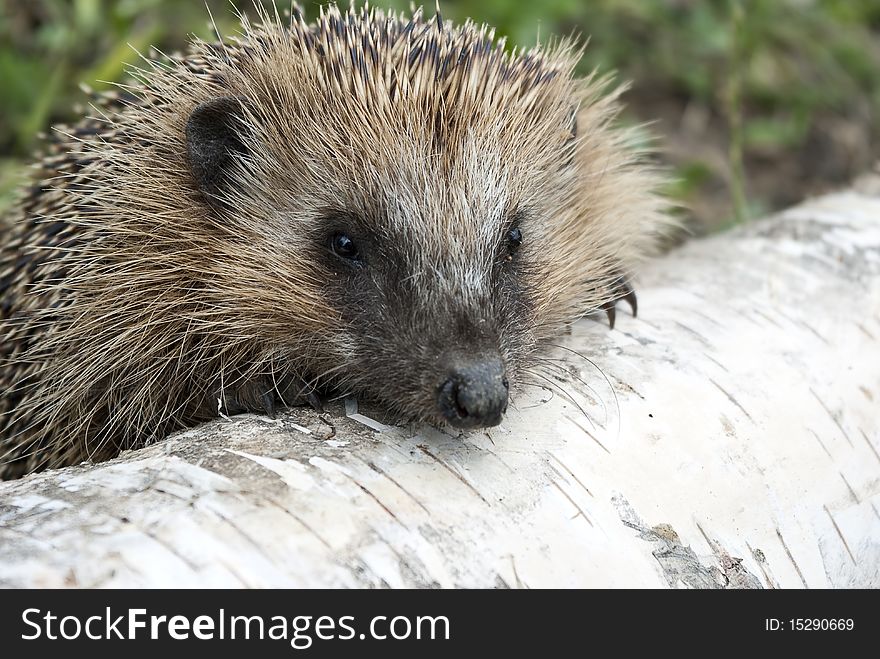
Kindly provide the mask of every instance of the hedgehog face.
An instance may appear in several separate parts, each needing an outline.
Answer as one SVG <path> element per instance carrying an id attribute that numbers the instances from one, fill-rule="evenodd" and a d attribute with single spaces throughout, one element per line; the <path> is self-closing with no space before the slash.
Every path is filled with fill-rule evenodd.
<path id="1" fill-rule="evenodd" d="M 352 390 L 376 399 L 405 417 L 447 422 L 456 427 L 469 428 L 496 425 L 506 410 L 510 387 L 519 381 L 523 363 L 532 355 L 536 341 L 535 297 L 541 294 L 536 280 L 545 247 L 541 226 L 553 212 L 559 181 L 566 179 L 557 166 L 567 136 L 565 120 L 549 129 L 534 127 L 549 151 L 525 166 L 509 154 L 523 138 L 499 126 L 452 131 L 449 126 L 464 125 L 453 106 L 441 141 L 437 139 L 437 122 L 415 124 L 391 147 L 381 142 L 384 126 L 358 144 L 355 150 L 362 162 L 354 172 L 328 170 L 307 225 L 312 247 L 310 262 L 321 264 L 322 296 L 342 320 L 324 340 L 338 359 L 323 368 L 346 367 L 340 378 Z M 554 169 L 540 170 L 546 159 L 552 159 Z"/>

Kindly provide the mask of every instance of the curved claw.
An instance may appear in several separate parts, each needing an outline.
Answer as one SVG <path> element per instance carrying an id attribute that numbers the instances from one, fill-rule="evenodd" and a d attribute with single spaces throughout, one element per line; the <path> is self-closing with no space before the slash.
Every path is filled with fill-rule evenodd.
<path id="1" fill-rule="evenodd" d="M 615 322 L 616 318 L 616 309 L 615 305 L 616 303 L 612 301 L 603 306 L 603 308 L 606 312 L 608 318 L 610 329 L 614 329 Z"/>
<path id="2" fill-rule="evenodd" d="M 615 297 L 611 300 L 601 305 L 600 309 L 606 312 L 609 322 L 610 328 L 614 329 L 616 317 L 616 304 L 622 300 L 626 301 L 629 305 L 631 309 L 633 317 L 637 316 L 638 307 L 637 302 L 637 298 L 634 290 L 626 278 L 620 278 L 619 283 L 616 288 Z"/>
<path id="3" fill-rule="evenodd" d="M 636 295 L 634 290 L 630 288 L 629 292 L 621 299 L 627 301 L 631 309 L 633 317 L 637 317 L 637 313 L 638 309 Z"/>
<path id="4" fill-rule="evenodd" d="M 321 401 L 314 389 L 313 383 L 308 382 L 299 376 L 295 376 L 286 389 L 287 392 L 290 392 L 292 399 L 304 400 L 316 411 L 320 413 L 324 412 Z"/>
<path id="5" fill-rule="evenodd" d="M 324 412 L 321 401 L 317 394 L 312 390 L 306 394 L 306 399 L 310 406 L 316 411 L 320 413 Z"/>
<path id="6" fill-rule="evenodd" d="M 272 420 L 276 419 L 275 398 L 273 389 L 260 394 L 260 402 L 266 415 Z"/>

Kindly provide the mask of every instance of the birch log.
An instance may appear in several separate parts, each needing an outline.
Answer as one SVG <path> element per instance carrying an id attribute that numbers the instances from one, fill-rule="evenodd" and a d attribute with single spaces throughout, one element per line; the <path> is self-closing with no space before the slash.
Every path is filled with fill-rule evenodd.
<path id="1" fill-rule="evenodd" d="M 295 409 L 275 421 L 251 415 L 206 424 L 108 463 L 79 466 L 0 484 L 0 584 L 5 586 L 492 587 L 878 587 L 880 578 L 880 195 L 851 191 L 814 200 L 775 217 L 719 236 L 690 243 L 648 266 L 640 277 L 638 319 L 619 311 L 616 330 L 594 320 L 579 321 L 545 365 L 519 395 L 501 427 L 460 436 L 428 427 L 388 427 L 371 421 L 376 412 L 333 409 L 322 419 L 310 410 Z"/>

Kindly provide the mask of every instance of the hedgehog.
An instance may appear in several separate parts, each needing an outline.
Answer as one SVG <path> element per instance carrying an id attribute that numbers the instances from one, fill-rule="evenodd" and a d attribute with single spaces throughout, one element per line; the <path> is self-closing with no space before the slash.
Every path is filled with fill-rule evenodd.
<path id="1" fill-rule="evenodd" d="M 0 476 L 8 479 L 47 468 L 104 460 L 217 416 L 253 412 L 270 415 L 293 404 L 321 405 L 321 396 L 340 392 L 375 401 L 401 422 L 442 423 L 462 431 L 496 425 L 542 351 L 575 320 L 605 311 L 613 329 L 616 304 L 625 299 L 637 313 L 632 274 L 671 223 L 660 189 L 664 180 L 632 128 L 619 125 L 621 87 L 609 76 L 575 74 L 583 49 L 572 38 L 524 49 L 509 48 L 490 27 L 469 21 L 456 26 L 436 15 L 329 6 L 310 24 L 296 5 L 284 17 L 257 4 L 254 23 L 242 14 L 240 35 L 212 42 L 194 39 L 186 54 L 149 57 L 131 72 L 131 82 L 95 99 L 91 115 L 51 136 L 33 181 L 14 209 L 0 255 Z"/>

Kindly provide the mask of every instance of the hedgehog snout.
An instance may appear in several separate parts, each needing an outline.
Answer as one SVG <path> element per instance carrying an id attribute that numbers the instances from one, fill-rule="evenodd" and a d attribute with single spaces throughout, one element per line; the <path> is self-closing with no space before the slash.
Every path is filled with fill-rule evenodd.
<path id="1" fill-rule="evenodd" d="M 455 428 L 473 428 L 494 426 L 499 424 L 508 404 L 509 383 L 500 355 L 483 355 L 476 358 L 451 360 L 447 376 L 438 388 L 438 405 L 441 416 Z"/>

